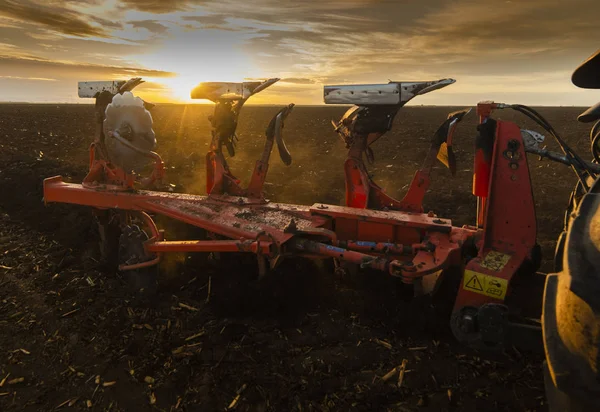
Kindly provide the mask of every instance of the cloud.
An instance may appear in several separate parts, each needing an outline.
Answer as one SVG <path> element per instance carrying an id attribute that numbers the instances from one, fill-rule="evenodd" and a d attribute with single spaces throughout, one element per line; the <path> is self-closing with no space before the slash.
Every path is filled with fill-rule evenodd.
<path id="1" fill-rule="evenodd" d="M 168 29 L 166 26 L 154 20 L 138 20 L 134 21 L 130 21 L 127 23 L 133 26 L 131 27 L 138 28 L 142 28 L 147 30 L 152 33 L 160 34 L 165 33 Z"/>
<path id="2" fill-rule="evenodd" d="M 431 9 L 435 9 L 449 0 L 429 0 L 420 4 L 409 1 L 371 0 L 331 0 L 327 1 L 317 0 L 307 0 L 296 2 L 287 2 L 284 6 L 279 0 L 255 0 L 251 2 L 245 2 L 234 0 L 221 0 L 205 4 L 204 10 L 213 13 L 222 14 L 241 19 L 252 20 L 270 25 L 283 25 L 296 30 L 304 28 L 308 31 L 319 30 L 342 37 L 348 33 L 380 31 L 389 32 L 398 32 L 413 27 L 415 20 L 425 16 Z"/>
<path id="3" fill-rule="evenodd" d="M 341 2 L 319 4 L 309 1 L 281 11 L 275 21 L 291 22 L 288 30 L 271 29 L 259 31 L 248 43 L 258 64 L 273 71 L 284 71 L 291 77 L 320 78 L 324 81 L 341 77 L 351 81 L 382 81 L 391 77 L 409 80 L 421 80 L 417 76 L 430 78 L 485 73 L 491 76 L 508 73 L 526 76 L 531 69 L 560 70 L 573 67 L 586 55 L 597 48 L 596 23 L 590 16 L 590 10 L 600 10 L 600 5 L 594 0 L 553 1 L 535 0 L 526 2 L 506 1 L 494 5 L 470 0 L 445 1 L 434 0 L 421 4 L 410 2 L 352 2 L 349 7 L 341 7 Z M 236 14 L 242 18 L 267 19 L 268 9 L 247 10 L 242 7 Z M 258 0 L 260 4 L 272 4 L 271 0 Z"/>
<path id="4" fill-rule="evenodd" d="M 52 2 L 48 4 L 41 3 L 30 0 L 3 0 L 0 4 L 0 15 L 22 21 L 35 23 L 43 26 L 51 30 L 65 34 L 83 37 L 93 36 L 104 37 L 108 36 L 107 32 L 101 27 L 92 25 L 86 21 L 86 16 L 69 8 L 60 6 L 60 3 Z"/>
<path id="5" fill-rule="evenodd" d="M 305 85 L 308 84 L 313 84 L 317 83 L 317 81 L 313 79 L 305 78 L 285 78 L 281 79 L 282 84 L 283 83 L 303 84 Z"/>
<path id="6" fill-rule="evenodd" d="M 48 78 L 32 77 L 12 76 L 0 76 L 0 79 L 5 79 L 20 80 L 24 80 L 43 81 L 57 81 L 57 79 Z"/>
<path id="7" fill-rule="evenodd" d="M 228 16 L 221 14 L 205 14 L 207 15 L 202 15 L 182 16 L 182 20 L 187 21 L 191 21 L 199 23 L 203 25 L 223 25 L 227 24 L 226 17 Z"/>
<path id="8" fill-rule="evenodd" d="M 165 85 L 161 83 L 155 82 L 145 82 L 136 88 L 136 92 L 138 90 L 142 90 L 146 92 L 157 92 L 161 93 L 169 90 L 169 88 Z"/>
<path id="9" fill-rule="evenodd" d="M 120 78 L 127 78 L 136 76 L 147 77 L 174 77 L 175 73 L 136 67 L 127 67 L 108 65 L 90 64 L 60 61 L 55 61 L 33 57 L 22 57 L 0 56 L 0 76 L 7 77 L 36 77 L 36 73 L 46 73 L 46 75 L 61 79 L 78 77 L 85 81 L 88 77 L 93 80 L 98 80 Z"/>
<path id="10" fill-rule="evenodd" d="M 61 61 L 79 62 L 92 64 L 125 66 L 143 66 L 138 62 L 132 61 L 130 56 L 140 53 L 144 53 L 150 47 L 141 42 L 130 43 L 118 42 L 113 38 L 96 38 L 69 36 L 49 32 L 41 26 L 23 22 L 17 27 L 0 25 L 0 55 L 15 57 L 25 57 Z M 39 74 L 33 77 L 47 77 L 45 73 Z"/>
<path id="11" fill-rule="evenodd" d="M 470 96 L 480 91 L 516 90 L 520 88 L 533 96 L 535 89 L 570 90 L 569 72 L 597 48 L 597 16 L 600 11 L 598 0 L 500 0 L 494 3 L 471 0 L 328 0 L 307 0 L 292 2 L 276 0 L 48 0 L 0 0 L 0 56 L 29 59 L 29 63 L 11 63 L 6 67 L 0 62 L 0 75 L 59 79 L 58 83 L 71 76 L 129 76 L 136 67 L 154 68 L 161 72 L 177 72 L 179 77 L 164 82 L 182 95 L 188 84 L 204 80 L 240 81 L 245 77 L 281 77 L 280 93 L 266 91 L 264 95 L 280 101 L 286 93 L 315 98 L 314 103 L 322 103 L 322 84 L 384 82 L 391 78 L 395 80 L 429 80 L 445 77 L 456 77 L 458 84 L 430 96 L 445 102 L 455 96 Z M 58 67 L 31 61 L 57 61 Z"/>
<path id="12" fill-rule="evenodd" d="M 121 0 L 120 4 L 123 9 L 133 9 L 145 12 L 160 14 L 178 11 L 187 10 L 194 4 L 203 3 L 199 0 L 194 1 L 186 0 Z"/>
<path id="13" fill-rule="evenodd" d="M 102 18 L 97 16 L 91 15 L 87 15 L 87 18 L 92 20 L 105 28 L 117 29 L 121 29 L 123 26 L 121 22 Z"/>
<path id="14" fill-rule="evenodd" d="M 562 1 L 530 0 L 526 2 L 508 1 L 494 13 L 483 3 L 472 0 L 462 0 L 461 2 L 451 3 L 437 11 L 428 15 L 418 22 L 421 29 L 418 34 L 419 44 L 429 50 L 439 50 L 439 44 L 434 47 L 437 42 L 443 39 L 448 50 L 470 56 L 476 53 L 507 51 L 514 54 L 535 52 L 564 51 L 569 48 L 597 46 L 597 24 L 589 15 L 590 11 L 600 9 L 596 0 L 576 0 Z"/>

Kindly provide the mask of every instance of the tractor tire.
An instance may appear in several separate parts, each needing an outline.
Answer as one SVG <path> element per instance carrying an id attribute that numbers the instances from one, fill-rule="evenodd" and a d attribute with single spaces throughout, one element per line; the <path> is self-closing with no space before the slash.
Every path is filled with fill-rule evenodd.
<path id="1" fill-rule="evenodd" d="M 559 236 L 556 246 L 554 258 L 554 273 L 560 273 L 563 269 L 564 252 L 566 241 L 568 231 L 563 231 Z"/>
<path id="2" fill-rule="evenodd" d="M 119 241 L 118 259 L 119 265 L 131 265 L 148 261 L 154 258 L 147 254 L 144 248 L 144 244 L 149 238 L 146 232 L 136 225 L 128 225 L 123 228 Z M 121 275 L 132 292 L 140 295 L 144 297 L 152 297 L 157 293 L 158 265 L 132 270 L 120 271 Z"/>
<path id="3" fill-rule="evenodd" d="M 594 124 L 594 125 L 590 131 L 591 152 L 594 158 L 594 162 L 600 162 L 600 120 Z"/>

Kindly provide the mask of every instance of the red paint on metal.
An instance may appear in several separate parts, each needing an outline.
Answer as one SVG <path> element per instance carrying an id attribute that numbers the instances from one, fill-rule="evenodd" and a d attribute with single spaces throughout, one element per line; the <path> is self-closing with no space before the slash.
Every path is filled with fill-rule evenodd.
<path id="1" fill-rule="evenodd" d="M 369 198 L 370 180 L 367 175 L 362 161 L 354 158 L 348 158 L 344 164 L 346 191 L 345 200 L 346 206 L 363 209 L 369 206 Z"/>
<path id="2" fill-rule="evenodd" d="M 466 269 L 504 279 L 508 282 L 509 293 L 513 278 L 525 261 L 529 258 L 536 244 L 536 234 L 537 228 L 534 202 L 528 164 L 520 129 L 515 123 L 504 121 L 497 121 L 497 130 L 494 144 L 488 195 L 483 216 L 483 233 L 479 248 L 479 255 L 467 264 Z M 465 290 L 461 285 L 455 304 L 455 312 L 465 306 L 478 307 L 486 303 L 502 303 L 502 300 Z M 497 272 L 481 265 L 489 251 L 499 252 L 510 256 L 508 263 Z"/>
<path id="3" fill-rule="evenodd" d="M 427 214 L 419 213 L 401 213 L 394 211 L 390 211 L 363 209 L 358 209 L 346 206 L 324 205 L 316 203 L 310 209 L 311 214 L 319 216 L 327 216 L 351 220 L 390 224 L 396 226 L 411 228 L 429 229 L 449 233 L 452 229 L 452 225 L 450 220 L 431 217 Z"/>
<path id="4" fill-rule="evenodd" d="M 130 265 L 126 265 L 122 264 L 117 268 L 121 271 L 125 271 L 136 270 L 151 267 L 156 265 L 160 263 L 160 257 L 157 256 L 157 257 L 151 260 L 135 264 Z"/>
<path id="5" fill-rule="evenodd" d="M 222 158 L 216 152 L 212 151 L 206 155 L 207 194 L 226 194 L 238 196 L 245 196 L 245 190 L 240 187 L 240 180 L 233 175 L 223 163 Z"/>
<path id="6" fill-rule="evenodd" d="M 429 170 L 418 170 L 415 174 L 406 194 L 400 203 L 402 210 L 410 211 L 419 213 L 423 213 L 423 207 L 422 205 L 424 197 L 430 185 L 430 175 Z"/>
<path id="7" fill-rule="evenodd" d="M 258 249 L 258 242 L 254 241 L 225 240 L 211 241 L 205 241 L 196 240 L 192 241 L 159 241 L 146 244 L 146 250 L 150 252 L 159 252 L 163 253 L 168 252 L 244 252 L 257 253 Z M 263 241 L 260 244 L 260 252 L 264 255 L 270 255 L 271 251 L 271 243 Z"/>
<path id="8" fill-rule="evenodd" d="M 253 198 L 264 198 L 263 192 L 263 188 L 268 170 L 269 164 L 259 160 L 255 163 L 255 167 L 248 186 L 247 191 L 247 196 Z"/>
<path id="9" fill-rule="evenodd" d="M 328 223 L 328 219 L 311 215 L 308 207 L 276 204 L 252 203 L 252 199 L 222 196 L 201 196 L 151 191 L 105 191 L 100 188 L 94 189 L 85 188 L 81 185 L 64 183 L 60 177 L 44 179 L 44 202 L 58 202 L 76 204 L 106 209 L 110 208 L 134 211 L 147 211 L 161 214 L 230 238 L 239 239 L 253 239 L 262 231 L 269 233 L 282 243 L 291 238 L 293 234 L 283 232 L 293 218 L 300 229 L 322 227 Z"/>

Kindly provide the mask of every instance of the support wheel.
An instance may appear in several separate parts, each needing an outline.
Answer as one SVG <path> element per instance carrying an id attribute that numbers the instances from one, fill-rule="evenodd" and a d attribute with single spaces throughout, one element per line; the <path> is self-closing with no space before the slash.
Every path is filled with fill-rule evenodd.
<path id="1" fill-rule="evenodd" d="M 469 307 L 464 307 L 457 311 L 452 313 L 450 323 L 452 333 L 459 342 L 464 343 L 475 349 L 483 351 L 494 352 L 503 350 L 506 340 L 508 330 L 507 311 L 506 306 L 495 304 L 485 304 L 479 308 Z"/>
<path id="2" fill-rule="evenodd" d="M 149 238 L 147 234 L 137 225 L 128 225 L 123 228 L 119 241 L 119 248 L 118 257 L 119 265 L 132 265 L 152 260 L 154 257 L 146 253 L 144 248 L 144 244 Z M 155 295 L 157 291 L 158 265 L 133 270 L 119 271 L 128 285 L 134 293 L 138 293 L 145 297 L 149 297 Z"/>

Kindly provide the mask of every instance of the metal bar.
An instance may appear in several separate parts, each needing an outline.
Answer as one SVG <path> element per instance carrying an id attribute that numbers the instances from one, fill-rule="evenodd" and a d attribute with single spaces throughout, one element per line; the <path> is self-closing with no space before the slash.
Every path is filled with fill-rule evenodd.
<path id="1" fill-rule="evenodd" d="M 448 233 L 452 230 L 452 222 L 448 219 L 442 219 L 435 217 L 431 217 L 426 214 L 420 213 L 399 213 L 392 211 L 386 211 L 367 209 L 360 209 L 352 207 L 341 206 L 322 204 L 317 203 L 311 206 L 310 211 L 313 216 L 328 216 L 334 218 L 341 218 L 353 220 L 358 220 L 361 222 L 371 222 L 380 223 L 409 228 L 422 228 L 422 229 Z"/>
<path id="2" fill-rule="evenodd" d="M 208 198 L 203 196 L 187 195 L 149 191 L 125 192 L 110 192 L 85 188 L 78 184 L 64 183 L 59 175 L 58 177 L 44 179 L 44 203 L 56 202 L 76 204 L 100 208 L 144 211 L 148 211 L 161 214 L 224 236 L 237 239 L 254 239 L 257 233 L 214 222 L 215 213 L 207 210 L 207 215 L 203 217 L 180 210 L 172 201 L 182 200 L 191 204 L 200 204 Z M 293 235 L 287 234 L 280 240 L 283 242 Z"/>
<path id="3" fill-rule="evenodd" d="M 44 179 L 44 203 L 56 202 L 76 204 L 101 208 L 115 208 L 129 210 L 143 210 L 135 201 L 144 199 L 143 195 L 138 195 L 132 192 L 117 191 L 111 192 L 100 191 L 86 188 L 80 184 L 71 184 L 63 182 L 61 175 Z"/>
<path id="4" fill-rule="evenodd" d="M 385 272 L 388 273 L 389 264 L 389 260 L 381 257 L 376 257 L 366 254 L 361 253 L 322 243 L 303 239 L 296 239 L 291 241 L 291 248 L 301 252 L 306 252 L 318 255 L 330 257 L 358 264 L 362 267 L 366 267 Z"/>
<path id="5" fill-rule="evenodd" d="M 152 219 L 147 213 L 142 211 L 140 214 L 141 217 L 145 222 L 152 235 L 151 238 L 155 239 L 156 240 L 161 240 L 161 234 L 158 229 L 155 223 Z"/>
<path id="6" fill-rule="evenodd" d="M 135 270 L 149 267 L 154 266 L 160 263 L 160 256 L 157 256 L 157 257 L 149 261 L 139 263 L 130 265 L 119 265 L 119 271 L 124 271 Z"/>
<path id="7" fill-rule="evenodd" d="M 159 241 L 150 243 L 146 245 L 146 251 L 156 253 L 161 252 L 242 252 L 257 253 L 258 249 L 258 242 L 254 241 L 239 241 L 235 240 L 207 241 L 193 240 L 195 241 Z M 263 242 L 260 242 L 260 252 L 264 255 L 269 255 L 271 250 L 271 242 Z"/>
<path id="8" fill-rule="evenodd" d="M 355 251 L 371 253 L 386 254 L 388 253 L 397 255 L 414 253 L 414 250 L 413 246 L 399 244 L 378 242 L 362 241 L 340 241 L 336 243 L 340 247 Z"/>

